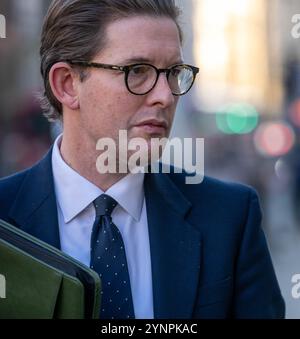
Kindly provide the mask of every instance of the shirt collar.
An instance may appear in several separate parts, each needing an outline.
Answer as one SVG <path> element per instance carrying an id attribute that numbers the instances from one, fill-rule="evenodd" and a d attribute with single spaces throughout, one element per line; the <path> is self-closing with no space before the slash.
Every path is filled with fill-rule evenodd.
<path id="1" fill-rule="evenodd" d="M 62 134 L 55 141 L 52 156 L 52 166 L 54 181 L 56 196 L 64 218 L 65 223 L 69 223 L 73 219 L 85 209 L 98 197 L 104 193 L 102 190 L 75 171 L 64 161 L 60 153 L 60 146 L 62 139 Z M 144 199 L 144 174 L 141 173 L 137 174 L 130 174 L 115 184 L 105 193 L 115 199 L 122 208 L 137 221 L 140 220 Z"/>
<path id="2" fill-rule="evenodd" d="M 142 209 L 144 200 L 144 174 L 139 173 L 137 174 L 130 174 L 125 177 L 110 188 L 105 194 L 106 194 L 114 198 L 123 209 L 135 219 L 135 221 L 139 221 L 141 216 Z"/>

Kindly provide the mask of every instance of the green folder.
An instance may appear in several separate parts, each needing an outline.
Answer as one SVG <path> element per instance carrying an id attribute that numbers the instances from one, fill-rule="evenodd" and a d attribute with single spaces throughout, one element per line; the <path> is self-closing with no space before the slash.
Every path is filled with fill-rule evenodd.
<path id="1" fill-rule="evenodd" d="M 55 248 L 5 222 L 0 219 L 0 319 L 99 319 L 101 297 L 100 296 L 101 285 L 99 275 L 89 268 Z"/>

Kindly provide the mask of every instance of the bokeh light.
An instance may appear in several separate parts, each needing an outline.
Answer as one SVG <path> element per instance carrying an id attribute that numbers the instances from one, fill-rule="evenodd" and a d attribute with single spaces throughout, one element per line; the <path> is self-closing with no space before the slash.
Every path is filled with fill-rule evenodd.
<path id="1" fill-rule="evenodd" d="M 255 108 L 251 105 L 242 103 L 242 104 L 237 103 L 235 104 L 230 104 L 224 107 L 217 112 L 216 117 L 216 121 L 218 129 L 222 132 L 226 134 L 247 134 L 252 132 L 257 127 L 259 119 L 259 115 Z"/>
<path id="2" fill-rule="evenodd" d="M 269 157 L 273 157 L 282 156 L 286 154 L 291 150 L 295 143 L 295 134 L 292 128 L 287 123 L 283 122 L 271 122 L 267 123 L 264 123 L 260 125 L 255 134 L 254 139 L 255 146 L 258 152 L 263 155 Z"/>

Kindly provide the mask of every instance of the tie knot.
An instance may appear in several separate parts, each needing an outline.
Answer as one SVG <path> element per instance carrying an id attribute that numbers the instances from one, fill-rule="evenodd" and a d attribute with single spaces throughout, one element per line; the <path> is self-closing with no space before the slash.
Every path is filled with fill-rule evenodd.
<path id="1" fill-rule="evenodd" d="M 111 216 L 112 213 L 114 209 L 117 205 L 118 203 L 111 197 L 107 195 L 104 194 L 99 197 L 93 202 L 96 210 L 96 215 L 97 217 L 105 215 Z"/>

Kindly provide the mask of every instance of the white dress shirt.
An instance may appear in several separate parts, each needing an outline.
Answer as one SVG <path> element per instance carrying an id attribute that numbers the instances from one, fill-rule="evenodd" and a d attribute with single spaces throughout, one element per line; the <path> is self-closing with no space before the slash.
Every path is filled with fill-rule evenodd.
<path id="1" fill-rule="evenodd" d="M 153 304 L 152 275 L 147 216 L 144 192 L 144 174 L 129 174 L 104 193 L 117 200 L 118 204 L 112 214 L 112 218 L 122 235 L 125 247 L 131 286 L 135 315 L 137 319 L 154 319 Z M 61 250 L 86 265 L 90 267 L 90 247 L 92 227 L 95 220 L 95 209 L 92 202 L 104 192 L 92 183 L 83 177 L 65 163 L 60 153 L 61 135 L 55 140 L 52 157 L 52 165 L 57 203 Z"/>

